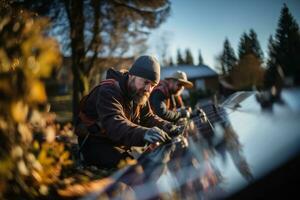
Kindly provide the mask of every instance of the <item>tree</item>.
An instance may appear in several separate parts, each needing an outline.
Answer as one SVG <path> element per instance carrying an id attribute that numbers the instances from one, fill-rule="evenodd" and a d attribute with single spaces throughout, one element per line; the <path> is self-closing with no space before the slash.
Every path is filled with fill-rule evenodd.
<path id="1" fill-rule="evenodd" d="M 84 78 L 88 76 L 92 68 L 97 57 L 102 56 L 117 55 L 121 55 L 129 51 L 133 40 L 144 38 L 149 34 L 149 30 L 156 28 L 168 18 L 170 10 L 170 2 L 167 0 L 153 0 L 145 1 L 133 0 L 129 1 L 107 0 L 102 1 L 96 0 L 25 0 L 21 1 L 17 0 L 11 0 L 13 6 L 17 6 L 29 9 L 39 14 L 49 16 L 53 24 L 50 33 L 58 37 L 62 43 L 63 49 L 71 55 L 72 61 L 73 85 L 73 113 L 77 112 L 79 104 L 79 100 L 84 92 L 82 87 Z"/>
<path id="2" fill-rule="evenodd" d="M 190 49 L 186 49 L 185 54 L 185 64 L 190 65 L 194 65 L 193 57 L 191 52 Z"/>
<path id="3" fill-rule="evenodd" d="M 278 22 L 278 26 L 276 32 L 274 44 L 274 57 L 276 61 L 276 64 L 281 66 L 286 76 L 293 77 L 296 83 L 300 85 L 300 38 L 299 27 L 295 20 L 289 11 L 289 10 L 285 3 L 282 9 L 280 17 Z"/>
<path id="4" fill-rule="evenodd" d="M 240 41 L 238 49 L 238 54 L 240 60 L 243 56 L 244 56 L 248 54 L 252 53 L 250 41 L 250 38 L 247 33 L 244 32 L 241 37 L 240 40 Z"/>
<path id="5" fill-rule="evenodd" d="M 172 57 L 171 58 L 170 56 L 168 65 L 170 66 L 174 66 L 174 63 Z"/>
<path id="6" fill-rule="evenodd" d="M 164 66 L 168 65 L 168 60 L 167 60 L 169 45 L 170 39 L 171 37 L 169 32 L 165 31 L 160 35 L 160 36 L 156 46 L 157 51 L 159 55 L 161 65 Z"/>
<path id="7" fill-rule="evenodd" d="M 268 49 L 268 53 L 267 68 L 265 74 L 264 81 L 264 85 L 266 88 L 270 88 L 273 84 L 274 85 L 276 77 L 276 60 L 275 56 L 274 41 L 272 35 L 269 38 Z"/>
<path id="8" fill-rule="evenodd" d="M 256 32 L 252 29 L 250 29 L 249 34 L 245 33 L 243 33 L 240 40 L 238 52 L 239 54 L 239 59 L 246 55 L 251 54 L 255 56 L 262 62 L 263 62 L 263 53 L 261 49 L 260 45 L 258 41 Z"/>
<path id="9" fill-rule="evenodd" d="M 228 39 L 226 38 L 224 42 L 223 49 L 222 53 L 221 54 L 218 59 L 220 63 L 223 76 L 224 75 L 228 75 L 231 71 L 234 65 L 235 67 L 237 60 L 237 59 L 235 55 L 234 50 L 231 46 L 231 45 Z"/>
<path id="10" fill-rule="evenodd" d="M 0 4 L 0 73 L 0 159 L 1 166 L 0 173 L 0 193 L 1 199 L 17 199 L 21 197 L 24 199 L 40 199 L 45 198 L 61 184 L 60 179 L 64 167 L 71 164 L 69 152 L 65 151 L 64 144 L 59 142 L 55 139 L 58 134 L 59 129 L 52 119 L 51 113 L 45 111 L 47 100 L 43 79 L 49 77 L 54 69 L 60 65 L 61 57 L 58 44 L 54 39 L 46 36 L 45 31 L 48 25 L 48 20 L 40 17 L 38 18 L 31 13 L 10 6 L 9 1 L 2 0 Z"/>
<path id="11" fill-rule="evenodd" d="M 262 63 L 264 58 L 263 53 L 260 46 L 259 41 L 258 41 L 256 32 L 252 29 L 250 29 L 249 35 L 250 43 L 251 53 L 253 53 Z"/>
<path id="12" fill-rule="evenodd" d="M 203 56 L 202 58 L 201 52 L 199 49 L 198 54 L 198 64 L 199 66 L 204 65 Z"/>
<path id="13" fill-rule="evenodd" d="M 261 66 L 261 62 L 260 61 L 257 57 L 252 54 L 247 54 L 240 59 L 237 65 L 233 67 L 232 71 L 230 74 L 230 79 L 235 88 L 241 90 L 247 90 L 252 89 L 253 86 L 260 87 L 262 87 L 263 83 L 264 70 Z"/>
<path id="14" fill-rule="evenodd" d="M 181 65 L 185 64 L 185 62 L 183 58 L 179 49 L 177 51 L 177 65 Z"/>

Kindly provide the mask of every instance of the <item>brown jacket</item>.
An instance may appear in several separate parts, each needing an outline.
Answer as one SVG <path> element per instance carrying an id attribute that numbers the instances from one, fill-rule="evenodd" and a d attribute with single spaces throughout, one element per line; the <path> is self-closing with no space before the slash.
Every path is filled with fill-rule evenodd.
<path id="1" fill-rule="evenodd" d="M 181 118 L 181 114 L 176 110 L 179 108 L 184 107 L 183 100 L 182 102 L 181 96 L 176 96 L 174 95 L 169 91 L 169 87 L 167 81 L 163 80 L 161 80 L 159 84 L 159 85 L 156 86 L 152 92 L 150 97 L 150 101 L 151 107 L 155 114 L 156 114 L 163 119 L 171 122 L 175 122 L 179 120 Z"/>
<path id="2" fill-rule="evenodd" d="M 114 69 L 109 69 L 107 73 L 107 79 L 113 79 L 117 81 L 113 84 L 105 84 L 97 87 L 91 92 L 83 106 L 82 111 L 89 118 L 95 119 L 99 129 L 98 133 L 100 137 L 108 138 L 113 143 L 117 146 L 121 146 L 123 145 L 128 147 L 133 146 L 142 146 L 146 144 L 143 139 L 146 131 L 153 126 L 163 127 L 167 122 L 156 116 L 151 112 L 149 101 L 144 106 L 138 107 L 133 104 L 131 93 L 128 88 L 128 73 L 123 73 L 112 70 Z"/>

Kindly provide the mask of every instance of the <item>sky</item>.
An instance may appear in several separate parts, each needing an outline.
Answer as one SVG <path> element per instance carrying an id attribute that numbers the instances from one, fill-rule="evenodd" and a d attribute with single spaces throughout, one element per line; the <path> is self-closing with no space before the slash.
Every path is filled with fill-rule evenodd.
<path id="1" fill-rule="evenodd" d="M 241 35 L 245 32 L 249 33 L 250 28 L 254 29 L 256 33 L 265 57 L 267 57 L 267 52 L 268 40 L 271 34 L 275 35 L 281 10 L 285 2 L 298 25 L 300 25 L 300 0 L 170 0 L 172 4 L 171 7 L 171 14 L 167 21 L 158 28 L 152 32 L 148 41 L 149 48 L 148 53 L 157 56 L 160 60 L 158 48 L 161 44 L 167 42 L 168 46 L 167 54 L 173 58 L 173 61 L 176 61 L 177 49 L 181 49 L 182 55 L 187 47 L 192 51 L 195 64 L 198 64 L 198 52 L 200 49 L 205 64 L 213 68 L 217 65 L 216 56 L 222 51 L 225 38 L 228 38 L 234 50 L 236 55 Z"/>

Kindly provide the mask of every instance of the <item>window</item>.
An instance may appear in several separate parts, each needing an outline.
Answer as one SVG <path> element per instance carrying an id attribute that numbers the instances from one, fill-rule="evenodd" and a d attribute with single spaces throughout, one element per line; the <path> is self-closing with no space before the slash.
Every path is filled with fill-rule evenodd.
<path id="1" fill-rule="evenodd" d="M 205 83 L 206 82 L 202 79 L 197 79 L 195 82 L 196 89 L 199 89 L 206 90 Z"/>

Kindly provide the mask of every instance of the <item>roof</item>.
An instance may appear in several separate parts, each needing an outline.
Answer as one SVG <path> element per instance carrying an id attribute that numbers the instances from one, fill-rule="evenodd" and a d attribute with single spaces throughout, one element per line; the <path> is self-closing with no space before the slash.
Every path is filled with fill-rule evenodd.
<path id="1" fill-rule="evenodd" d="M 205 65 L 196 66 L 192 65 L 181 65 L 177 66 L 170 66 L 162 67 L 161 70 L 161 79 L 163 79 L 166 77 L 171 76 L 171 74 L 178 70 L 183 71 L 187 74 L 188 79 L 196 79 L 201 78 L 218 76 L 218 74 L 212 69 L 209 66 Z"/>

